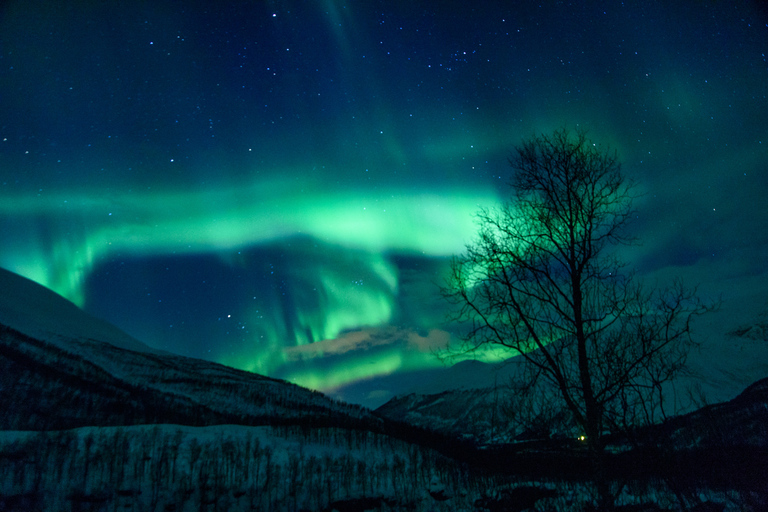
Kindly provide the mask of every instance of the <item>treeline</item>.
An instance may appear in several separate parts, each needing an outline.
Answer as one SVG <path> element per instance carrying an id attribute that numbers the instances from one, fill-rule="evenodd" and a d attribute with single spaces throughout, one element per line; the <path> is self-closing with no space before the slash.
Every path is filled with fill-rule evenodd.
<path id="1" fill-rule="evenodd" d="M 150 426 L 106 428 L 88 428 L 66 431 L 5 434 L 0 443 L 0 510 L 43 509 L 49 511 L 86 509 L 93 510 L 193 510 L 210 511 L 269 510 L 324 510 L 331 504 L 364 497 L 383 500 L 391 510 L 453 510 L 464 507 L 470 509 L 472 502 L 500 483 L 493 477 L 474 476 L 455 462 L 431 450 L 375 433 L 335 428 L 309 429 L 288 426 L 251 428 L 228 426 L 197 428 L 155 425 Z"/>

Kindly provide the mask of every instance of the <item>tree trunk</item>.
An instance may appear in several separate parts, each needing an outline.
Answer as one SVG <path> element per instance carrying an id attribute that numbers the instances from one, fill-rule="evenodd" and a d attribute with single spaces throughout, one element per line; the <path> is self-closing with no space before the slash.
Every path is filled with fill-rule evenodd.
<path id="1" fill-rule="evenodd" d="M 600 445 L 600 441 L 596 439 L 594 443 L 590 443 L 590 454 L 592 470 L 593 474 L 592 477 L 595 484 L 598 495 L 598 510 L 601 512 L 609 512 L 613 510 L 614 503 L 609 480 L 607 476 L 605 464 L 605 455 Z"/>
<path id="2" fill-rule="evenodd" d="M 586 333 L 584 329 L 583 308 L 583 300 L 580 275 L 574 270 L 571 278 L 573 294 L 573 303 L 577 348 L 579 373 L 583 396 L 585 411 L 585 430 L 590 454 L 593 477 L 598 493 L 598 509 L 602 512 L 612 511 L 613 500 L 610 494 L 610 486 L 606 474 L 603 448 L 601 440 L 601 412 L 593 392 L 591 370 L 588 357 Z"/>

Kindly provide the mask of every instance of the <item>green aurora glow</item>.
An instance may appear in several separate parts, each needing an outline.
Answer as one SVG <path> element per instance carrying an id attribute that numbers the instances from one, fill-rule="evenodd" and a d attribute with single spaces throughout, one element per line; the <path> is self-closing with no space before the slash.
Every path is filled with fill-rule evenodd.
<path id="1" fill-rule="evenodd" d="M 479 208 L 494 205 L 498 200 L 494 191 L 449 191 L 409 194 L 393 191 L 365 195 L 361 192 L 336 191 L 278 195 L 281 187 L 260 185 L 243 189 L 229 188 L 192 192 L 156 192 L 106 197 L 61 193 L 54 196 L 0 197 L 0 214 L 26 229 L 26 244 L 19 234 L 14 251 L 3 251 L 0 264 L 48 287 L 81 306 L 85 300 L 84 284 L 99 261 L 131 256 L 219 252 L 225 260 L 231 251 L 301 235 L 309 246 L 288 257 L 293 279 L 303 284 L 291 290 L 296 307 L 294 329 L 284 330 L 279 314 L 264 322 L 264 311 L 260 306 L 244 313 L 249 323 L 263 326 L 252 333 L 262 349 L 220 358 L 223 363 L 264 374 L 278 375 L 311 388 L 328 390 L 364 378 L 400 371 L 434 367 L 442 364 L 431 351 L 407 350 L 397 343 L 377 352 L 344 359 L 321 369 L 305 366 L 301 369 L 280 370 L 289 361 L 284 349 L 322 340 L 332 340 L 346 331 L 385 325 L 392 319 L 398 292 L 398 271 L 385 254 L 415 254 L 428 257 L 447 256 L 461 251 L 475 229 L 473 215 Z M 57 230 L 35 231 L 35 219 L 41 216 L 55 217 L 58 212 Z M 347 268 L 353 268 L 355 279 L 350 278 Z"/>
<path id="2" fill-rule="evenodd" d="M 60 193 L 52 197 L 0 197 L 0 214 L 22 228 L 26 236 L 19 235 L 15 250 L 5 250 L 0 258 L 0 265 L 30 278 L 80 305 L 84 302 L 82 283 L 97 260 L 120 254 L 134 255 L 199 253 L 229 250 L 297 235 L 305 235 L 323 242 L 374 253 L 397 252 L 442 256 L 459 252 L 474 230 L 473 215 L 479 207 L 495 204 L 497 198 L 492 191 L 405 194 L 401 192 L 370 194 L 332 191 L 288 196 L 278 194 L 272 186 L 182 193 L 177 192 L 116 195 L 95 199 L 90 195 Z M 49 215 L 57 228 L 35 229 L 36 218 Z M 383 273 L 384 262 L 379 259 L 375 264 Z M 396 276 L 386 278 L 394 288 Z"/>
<path id="3" fill-rule="evenodd" d="M 44 285 L 154 347 L 285 378 L 325 391 L 374 377 L 437 368 L 443 364 L 434 354 L 460 327 L 445 325 L 446 306 L 437 289 L 449 255 L 461 252 L 477 231 L 473 214 L 505 199 L 509 152 L 524 138 L 560 127 L 588 128 L 590 139 L 615 149 L 628 175 L 639 180 L 643 194 L 632 228 L 645 245 L 625 248 L 623 256 L 641 273 L 690 271 L 706 276 L 735 277 L 764 273 L 768 238 L 766 151 L 768 82 L 766 20 L 758 4 L 661 2 L 654 4 L 503 2 L 254 2 L 187 2 L 183 9 L 162 0 L 151 4 L 9 0 L 0 5 L 0 265 Z M 473 355 L 488 362 L 503 359 L 507 354 L 487 352 Z"/>

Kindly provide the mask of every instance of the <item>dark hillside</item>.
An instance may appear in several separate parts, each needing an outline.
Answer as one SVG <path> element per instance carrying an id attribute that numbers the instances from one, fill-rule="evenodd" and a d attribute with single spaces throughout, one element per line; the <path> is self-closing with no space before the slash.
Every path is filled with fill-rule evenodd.
<path id="1" fill-rule="evenodd" d="M 362 408 L 337 402 L 321 394 L 284 382 L 205 361 L 176 356 L 137 352 L 90 340 L 69 340 L 69 344 L 80 344 L 76 354 L 59 346 L 27 336 L 9 327 L 0 325 L 0 407 L 5 412 L 0 419 L 0 428 L 4 430 L 43 430 L 93 426 L 133 425 L 151 423 L 172 423 L 197 426 L 230 423 L 246 425 L 305 424 L 320 426 L 365 426 L 372 428 L 381 421 Z"/>

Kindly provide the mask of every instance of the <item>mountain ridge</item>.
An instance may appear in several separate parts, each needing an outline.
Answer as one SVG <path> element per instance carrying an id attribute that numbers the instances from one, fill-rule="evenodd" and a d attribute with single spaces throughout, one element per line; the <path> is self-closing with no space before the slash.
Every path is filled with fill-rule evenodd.
<path id="1" fill-rule="evenodd" d="M 151 347 L 131 336 L 112 324 L 89 314 L 70 301 L 51 290 L 25 277 L 0 267 L 0 323 L 32 337 L 41 338 L 53 343 L 65 343 L 69 339 L 94 339 L 131 350 L 166 354 L 168 353 Z"/>
<path id="2" fill-rule="evenodd" d="M 138 352 L 91 340 L 68 340 L 66 344 L 76 349 L 69 351 L 56 344 L 33 338 L 4 325 L 0 329 L 0 367 L 2 371 L 0 404 L 6 412 L 0 420 L 0 430 L 41 430 L 87 426 L 128 425 L 146 423 L 174 423 L 192 425 L 235 423 L 246 425 L 262 425 L 308 421 L 319 424 L 347 425 L 358 422 L 374 425 L 380 421 L 361 407 L 338 402 L 324 395 L 287 382 L 227 367 L 216 363 L 177 356 Z M 41 404 L 51 405 L 43 415 L 40 410 Z"/>

